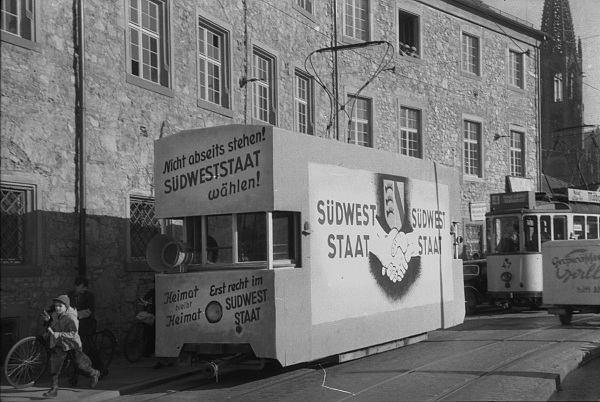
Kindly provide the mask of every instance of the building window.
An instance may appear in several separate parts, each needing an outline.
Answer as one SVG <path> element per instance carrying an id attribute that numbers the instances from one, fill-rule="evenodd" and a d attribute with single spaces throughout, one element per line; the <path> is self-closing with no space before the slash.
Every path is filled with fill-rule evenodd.
<path id="1" fill-rule="evenodd" d="M 36 192 L 38 186 L 3 182 L 0 187 L 1 209 L 2 224 L 0 226 L 0 236 L 1 244 L 0 261 L 3 267 L 9 266 L 18 267 L 36 264 L 37 260 L 38 240 L 38 232 Z"/>
<path id="2" fill-rule="evenodd" d="M 299 8 L 310 14 L 313 14 L 313 0 L 293 0 L 295 1 L 295 5 Z"/>
<path id="3" fill-rule="evenodd" d="M 481 133 L 481 125 L 480 123 L 464 120 L 464 135 L 463 139 L 464 159 L 464 173 L 468 175 L 481 176 Z"/>
<path id="4" fill-rule="evenodd" d="M 254 76 L 253 89 L 253 118 L 265 122 L 276 125 L 276 113 L 277 109 L 276 96 L 276 61 L 274 57 L 260 49 L 255 47 L 253 57 L 253 72 Z"/>
<path id="5" fill-rule="evenodd" d="M 199 18 L 198 43 L 198 66 L 199 98 L 212 104 L 226 108 L 230 108 L 229 73 L 229 33 L 221 28 L 200 17 Z"/>
<path id="6" fill-rule="evenodd" d="M 421 113 L 419 110 L 401 107 L 400 112 L 400 148 L 399 152 L 404 155 L 421 158 L 421 122 L 420 124 L 421 117 Z"/>
<path id="7" fill-rule="evenodd" d="M 480 38 L 464 33 L 462 35 L 462 71 L 463 71 L 477 75 L 480 75 L 480 58 L 479 54 L 480 50 L 479 39 Z"/>
<path id="8" fill-rule="evenodd" d="M 520 88 L 524 88 L 524 66 L 523 53 L 518 52 L 511 50 L 509 52 L 509 84 Z"/>
<path id="9" fill-rule="evenodd" d="M 40 46 L 37 42 L 38 33 L 36 20 L 37 16 L 37 0 L 1 0 L 0 7 L 0 29 L 2 41 L 30 49 L 39 50 Z"/>
<path id="10" fill-rule="evenodd" d="M 399 16 L 398 20 L 399 28 L 399 42 L 398 46 L 400 55 L 404 55 L 419 58 L 420 57 L 419 18 L 418 16 L 403 11 L 399 11 Z"/>
<path id="11" fill-rule="evenodd" d="M 511 175 L 520 177 L 524 176 L 524 133 L 515 131 L 510 131 L 510 161 Z"/>
<path id="12" fill-rule="evenodd" d="M 345 0 L 345 35 L 348 37 L 364 41 L 368 41 L 370 36 L 369 33 L 369 0 Z"/>
<path id="13" fill-rule="evenodd" d="M 314 108 L 313 85 L 312 78 L 296 69 L 295 80 L 294 100 L 295 106 L 295 128 L 297 132 L 309 134 L 314 134 Z"/>
<path id="14" fill-rule="evenodd" d="M 165 87 L 169 87 L 169 68 L 167 2 L 158 0 L 129 0 L 129 73 L 134 76 Z"/>
<path id="15" fill-rule="evenodd" d="M 371 99 L 349 96 L 349 103 L 348 107 L 351 111 L 349 129 L 348 143 L 354 144 L 367 147 L 371 147 L 372 125 Z"/>
<path id="16" fill-rule="evenodd" d="M 562 74 L 559 72 L 554 75 L 554 100 L 555 102 L 559 102 L 563 100 L 563 83 Z"/>
<path id="17" fill-rule="evenodd" d="M 149 242 L 157 235 L 161 233 L 161 227 L 160 223 L 155 217 L 154 200 L 149 198 L 137 197 L 130 197 L 130 217 L 129 221 L 130 233 L 130 260 L 133 262 L 146 261 L 146 249 Z"/>

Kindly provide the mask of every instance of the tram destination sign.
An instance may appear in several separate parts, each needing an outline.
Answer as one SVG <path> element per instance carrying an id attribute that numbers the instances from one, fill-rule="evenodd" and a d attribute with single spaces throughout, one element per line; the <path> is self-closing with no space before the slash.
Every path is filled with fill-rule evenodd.
<path id="1" fill-rule="evenodd" d="M 567 189 L 568 193 L 568 199 L 571 201 L 577 201 L 582 202 L 595 203 L 600 204 L 600 192 L 577 189 Z"/>
<path id="2" fill-rule="evenodd" d="M 497 210 L 524 209 L 533 209 L 535 204 L 535 193 L 532 191 L 523 191 L 519 192 L 490 194 L 490 205 L 492 211 Z"/>

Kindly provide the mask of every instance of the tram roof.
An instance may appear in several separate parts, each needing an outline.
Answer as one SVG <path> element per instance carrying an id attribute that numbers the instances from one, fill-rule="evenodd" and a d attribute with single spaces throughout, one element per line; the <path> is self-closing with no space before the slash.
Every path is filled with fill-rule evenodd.
<path id="1" fill-rule="evenodd" d="M 568 212 L 586 214 L 600 214 L 600 204 L 569 202 L 556 201 L 536 200 L 535 205 L 533 209 L 525 208 L 505 209 L 488 212 L 486 215 L 490 216 L 495 215 L 502 215 L 520 213 L 532 213 L 555 212 Z"/>

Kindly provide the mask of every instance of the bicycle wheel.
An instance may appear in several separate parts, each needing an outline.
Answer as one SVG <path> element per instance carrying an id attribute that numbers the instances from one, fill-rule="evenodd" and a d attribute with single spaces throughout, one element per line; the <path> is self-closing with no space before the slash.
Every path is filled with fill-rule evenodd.
<path id="1" fill-rule="evenodd" d="M 95 333 L 93 339 L 93 345 L 103 365 L 107 370 L 112 361 L 113 356 L 115 348 L 115 342 L 114 335 L 105 329 Z"/>
<path id="2" fill-rule="evenodd" d="M 5 360 L 4 368 L 7 381 L 15 388 L 26 388 L 32 386 L 42 375 L 46 368 L 48 360 L 48 351 L 42 343 L 37 342 L 35 336 L 20 339 L 9 351 Z"/>
<path id="3" fill-rule="evenodd" d="M 128 330 L 125 338 L 124 351 L 125 358 L 130 362 L 138 362 L 143 355 L 145 351 L 146 346 L 146 342 L 144 330 L 144 323 L 136 322 Z"/>

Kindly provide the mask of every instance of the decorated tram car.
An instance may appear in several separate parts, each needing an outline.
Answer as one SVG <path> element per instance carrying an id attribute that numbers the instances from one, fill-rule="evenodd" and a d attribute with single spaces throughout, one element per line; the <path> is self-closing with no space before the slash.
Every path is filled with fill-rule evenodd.
<path id="1" fill-rule="evenodd" d="M 214 356 L 206 366 L 207 375 L 214 374 L 220 364 L 233 363 L 254 369 L 270 358 L 285 366 L 336 355 L 342 361 L 425 339 L 428 331 L 451 327 L 464 321 L 462 261 L 454 258 L 451 226 L 460 216 L 458 175 L 455 170 L 419 159 L 269 127 L 232 125 L 184 131 L 155 141 L 155 209 L 157 218 L 165 219 L 164 233 L 153 240 L 148 249 L 148 258 L 155 270 L 157 317 L 156 356 L 166 357 Z"/>
<path id="2" fill-rule="evenodd" d="M 566 189 L 566 193 L 549 196 L 544 193 L 537 193 L 530 191 L 496 194 L 491 194 L 490 211 L 487 215 L 488 246 L 487 263 L 488 300 L 507 308 L 515 304 L 539 307 L 543 301 L 543 270 L 542 243 L 553 240 L 599 239 L 600 193 L 586 190 Z"/>

